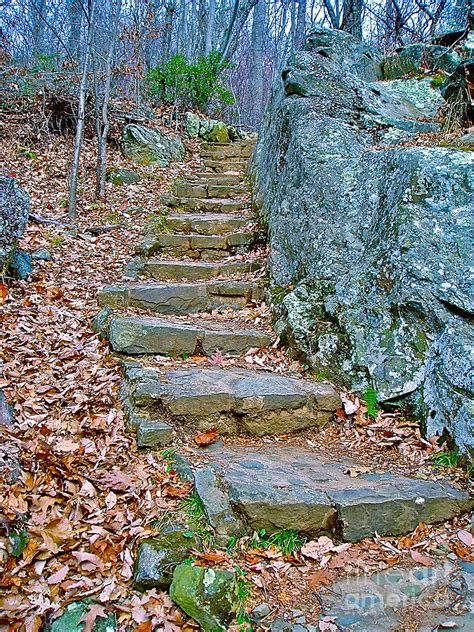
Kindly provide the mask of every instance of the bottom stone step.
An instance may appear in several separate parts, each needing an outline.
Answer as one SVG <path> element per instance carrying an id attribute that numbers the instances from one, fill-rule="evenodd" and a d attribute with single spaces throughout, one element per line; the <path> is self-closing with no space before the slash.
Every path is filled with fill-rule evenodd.
<path id="1" fill-rule="evenodd" d="M 261 448 L 215 444 L 202 452 L 208 467 L 194 469 L 195 488 L 204 504 L 210 522 L 223 541 L 230 536 L 263 529 L 270 533 L 283 529 L 292 529 L 311 535 L 326 532 L 347 541 L 356 541 L 375 535 L 399 535 L 414 530 L 420 522 L 433 523 L 444 521 L 474 508 L 474 497 L 445 483 L 413 479 L 389 473 L 367 473 L 354 478 L 349 475 L 349 469 L 355 465 L 352 461 L 330 461 L 298 446 L 266 446 Z"/>
<path id="2" fill-rule="evenodd" d="M 331 419 L 335 411 L 341 404 L 340 398 L 332 386 L 303 379 L 285 377 L 274 373 L 241 369 L 199 368 L 181 368 L 163 373 L 152 369 L 145 369 L 134 363 L 125 365 L 125 388 L 127 396 L 126 408 L 138 415 L 154 420 L 173 420 L 181 424 L 190 431 L 205 430 L 215 427 L 219 433 L 229 435 L 244 434 L 260 436 L 271 434 L 290 434 L 307 429 L 320 427 Z"/>
<path id="3" fill-rule="evenodd" d="M 169 355 L 174 357 L 197 352 L 201 354 L 210 355 L 218 349 L 225 354 L 234 355 L 245 354 L 249 349 L 263 347 L 271 344 L 271 337 L 263 332 L 253 329 L 239 329 L 219 326 L 209 327 L 170 321 L 149 317 L 136 317 L 114 316 L 109 320 L 108 333 L 110 345 L 114 351 L 130 355 L 147 354 L 154 354 Z"/>

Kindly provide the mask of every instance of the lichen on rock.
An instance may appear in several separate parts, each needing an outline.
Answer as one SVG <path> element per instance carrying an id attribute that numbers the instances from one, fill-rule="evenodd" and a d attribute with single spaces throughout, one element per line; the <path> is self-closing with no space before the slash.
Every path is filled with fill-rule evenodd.
<path id="1" fill-rule="evenodd" d="M 472 317 L 472 224 L 474 204 L 474 158 L 471 152 L 450 148 L 415 146 L 418 132 L 440 130 L 439 106 L 442 102 L 438 91 L 426 80 L 367 82 L 366 51 L 355 45 L 348 36 L 319 29 L 310 35 L 307 50 L 294 55 L 272 95 L 253 162 L 254 201 L 268 228 L 270 247 L 269 268 L 272 285 L 293 288 L 274 308 L 278 332 L 302 352 L 314 368 L 355 389 L 374 386 L 381 401 L 398 400 L 415 402 L 430 435 L 447 429 L 464 451 L 474 450 L 473 388 L 466 376 L 473 370 L 468 360 L 473 341 L 468 332 Z"/>

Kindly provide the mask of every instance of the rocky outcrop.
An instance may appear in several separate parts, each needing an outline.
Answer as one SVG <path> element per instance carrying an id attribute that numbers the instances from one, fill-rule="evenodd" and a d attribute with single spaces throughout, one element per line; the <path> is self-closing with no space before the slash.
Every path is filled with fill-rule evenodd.
<path id="1" fill-rule="evenodd" d="M 417 73 L 429 71 L 435 72 L 440 71 L 451 73 L 455 70 L 461 59 L 457 53 L 449 47 L 439 45 L 418 43 L 401 48 L 383 61 L 382 68 L 384 77 L 390 79 L 395 79 L 411 73 Z"/>
<path id="2" fill-rule="evenodd" d="M 186 112 L 184 116 L 184 127 L 187 134 L 193 138 L 200 138 L 208 142 L 223 143 L 243 139 L 245 135 L 232 126 L 229 126 L 225 123 L 218 120 L 202 118 L 191 112 Z"/>
<path id="3" fill-rule="evenodd" d="M 449 148 L 417 146 L 417 133 L 438 130 L 437 107 L 439 94 L 428 81 L 367 82 L 367 52 L 353 43 L 346 48 L 345 63 L 340 64 L 341 52 L 333 53 L 333 39 L 340 48 L 349 36 L 317 28 L 309 37 L 307 48 L 294 56 L 273 93 L 254 160 L 255 202 L 268 229 L 271 248 L 270 269 L 278 330 L 307 357 L 316 370 L 359 390 L 372 385 L 382 401 L 397 404 L 410 401 L 426 425 L 428 435 L 448 430 L 463 449 L 474 449 L 472 370 L 468 354 L 472 347 L 472 287 L 468 274 L 472 259 L 472 214 L 474 206 L 473 153 Z"/>
<path id="4" fill-rule="evenodd" d="M 161 167 L 168 167 L 171 162 L 183 160 L 185 153 L 184 146 L 179 138 L 166 136 L 158 130 L 135 124 L 129 124 L 124 129 L 122 139 L 122 149 L 125 156 L 141 164 L 156 164 Z"/>
<path id="5" fill-rule="evenodd" d="M 28 220 L 30 210 L 29 195 L 19 187 L 15 179 L 5 174 L 0 174 L 0 274 L 8 273 L 19 279 L 27 278 L 31 271 L 31 258 L 25 252 L 17 250 L 17 245 L 25 230 Z"/>

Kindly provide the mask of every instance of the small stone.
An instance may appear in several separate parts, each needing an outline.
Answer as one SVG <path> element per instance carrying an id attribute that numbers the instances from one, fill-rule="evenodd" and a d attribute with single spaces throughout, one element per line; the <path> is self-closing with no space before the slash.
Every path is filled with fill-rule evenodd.
<path id="1" fill-rule="evenodd" d="M 466 573 L 470 574 L 474 574 L 474 562 L 461 561 L 460 564 L 461 570 Z"/>
<path id="2" fill-rule="evenodd" d="M 137 428 L 137 445 L 141 448 L 153 448 L 165 446 L 172 442 L 173 435 L 172 428 L 166 423 L 162 421 L 148 420 L 141 420 Z"/>
<path id="3" fill-rule="evenodd" d="M 86 599 L 71 603 L 66 608 L 63 615 L 54 621 L 47 632 L 82 632 L 85 624 L 80 621 L 83 617 L 93 605 L 90 599 Z M 106 618 L 102 617 L 97 617 L 92 628 L 92 632 L 115 632 L 116 628 L 116 620 L 115 615 L 109 614 Z"/>
<path id="4" fill-rule="evenodd" d="M 266 617 L 270 614 L 271 610 L 270 606 L 266 603 L 262 603 L 257 606 L 253 609 L 251 615 L 252 613 L 253 619 L 254 618 L 258 620 L 264 619 Z"/>
<path id="5" fill-rule="evenodd" d="M 140 543 L 136 560 L 134 576 L 134 589 L 142 591 L 152 589 L 166 590 L 171 585 L 173 569 L 190 556 L 192 549 L 200 548 L 200 543 L 196 537 L 181 527 L 172 527 L 157 537 L 144 539 Z"/>
<path id="6" fill-rule="evenodd" d="M 422 591 L 422 587 L 418 585 L 414 584 L 411 585 L 403 586 L 400 590 L 406 595 L 410 597 L 416 597 L 420 595 Z"/>
<path id="7" fill-rule="evenodd" d="M 132 171 L 125 169 L 114 169 L 108 172 L 107 179 L 108 181 L 115 185 L 132 184 L 136 183 L 140 181 L 140 176 L 136 173 Z"/>
<path id="8" fill-rule="evenodd" d="M 227 629 L 235 618 L 240 605 L 238 585 L 236 574 L 229 571 L 180 564 L 174 570 L 172 583 L 170 589 L 170 598 L 187 614 L 200 624 L 204 632 L 214 632 Z"/>
<path id="9" fill-rule="evenodd" d="M 45 249 L 41 249 L 41 250 L 36 251 L 32 254 L 32 258 L 33 260 L 42 261 L 51 261 L 52 257 L 49 251 Z"/>
<path id="10" fill-rule="evenodd" d="M 98 334 L 100 339 L 104 339 L 108 338 L 108 334 L 110 319 L 113 314 L 113 310 L 106 304 L 93 319 L 92 322 L 92 328 L 94 332 Z"/>
<path id="11" fill-rule="evenodd" d="M 13 423 L 13 410 L 11 405 L 7 401 L 2 390 L 0 388 L 0 426 L 11 426 Z"/>
<path id="12" fill-rule="evenodd" d="M 279 617 L 273 621 L 270 628 L 271 632 L 292 632 L 293 627 L 291 623 L 285 619 L 281 617 Z"/>

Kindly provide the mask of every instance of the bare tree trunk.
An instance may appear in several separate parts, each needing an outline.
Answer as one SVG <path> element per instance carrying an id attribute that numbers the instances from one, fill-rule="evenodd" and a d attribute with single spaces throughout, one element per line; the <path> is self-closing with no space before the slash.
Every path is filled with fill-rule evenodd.
<path id="1" fill-rule="evenodd" d="M 258 0 L 257 4 L 254 9 L 252 24 L 252 31 L 251 35 L 252 43 L 251 87 L 253 96 L 253 118 L 255 123 L 259 122 L 263 106 L 264 74 L 263 62 L 264 60 L 264 36 L 266 24 L 266 0 Z"/>
<path id="2" fill-rule="evenodd" d="M 161 56 L 162 62 L 167 62 L 171 55 L 172 31 L 173 33 L 175 10 L 176 8 L 173 0 L 171 0 L 166 4 L 165 11 L 165 19 L 163 27 L 162 44 L 162 54 Z"/>
<path id="3" fill-rule="evenodd" d="M 116 0 L 115 7 L 110 33 L 109 45 L 106 63 L 104 91 L 101 113 L 101 120 L 98 124 L 98 149 L 96 171 L 96 198 L 104 198 L 106 186 L 107 148 L 107 142 L 110 125 L 108 111 L 110 95 L 112 72 L 113 62 L 118 35 L 118 28 L 122 6 L 122 0 Z"/>
<path id="4" fill-rule="evenodd" d="M 255 6 L 259 0 L 246 0 L 242 2 L 238 0 L 234 0 L 232 15 L 228 26 L 225 31 L 223 41 L 220 50 L 223 62 L 229 61 L 232 57 L 237 47 L 240 34 L 246 22 L 251 11 Z"/>
<path id="5" fill-rule="evenodd" d="M 87 38 L 86 47 L 84 55 L 83 69 L 79 92 L 78 114 L 72 164 L 71 166 L 69 200 L 68 212 L 69 220 L 74 224 L 77 218 L 77 190 L 80 156 L 82 145 L 85 121 L 86 98 L 88 85 L 88 73 L 91 59 L 95 13 L 95 5 L 94 0 L 88 0 L 87 31 Z"/>
<path id="6" fill-rule="evenodd" d="M 299 50 L 303 46 L 305 41 L 306 27 L 306 18 L 307 4 L 306 0 L 298 0 L 298 6 L 296 26 L 295 41 L 295 48 Z"/>
<path id="7" fill-rule="evenodd" d="M 350 33 L 355 37 L 360 40 L 362 39 L 362 20 L 363 0 L 344 0 L 344 8 L 341 28 Z"/>
<path id="8" fill-rule="evenodd" d="M 207 15 L 205 36 L 204 45 L 204 55 L 207 56 L 212 51 L 213 47 L 213 36 L 215 27 L 216 11 L 216 0 L 209 0 L 209 3 Z"/>
<path id="9" fill-rule="evenodd" d="M 71 57 L 78 61 L 80 57 L 80 43 L 83 13 L 81 4 L 81 0 L 69 0 L 68 6 L 69 22 L 68 51 Z"/>
<path id="10" fill-rule="evenodd" d="M 44 51 L 44 28 L 46 20 L 46 4 L 45 0 L 30 0 L 30 4 L 29 8 L 30 12 L 31 34 L 31 50 L 33 54 L 41 55 Z"/>

